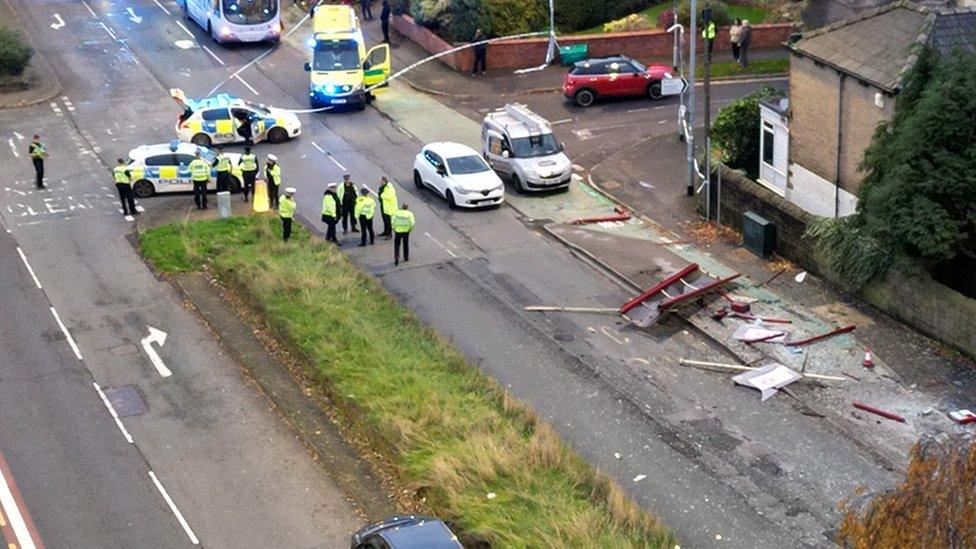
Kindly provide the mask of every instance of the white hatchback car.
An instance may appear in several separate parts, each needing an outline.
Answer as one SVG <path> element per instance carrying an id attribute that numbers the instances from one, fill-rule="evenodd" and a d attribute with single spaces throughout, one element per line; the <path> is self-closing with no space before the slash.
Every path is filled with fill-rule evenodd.
<path id="1" fill-rule="evenodd" d="M 500 178 L 474 149 L 461 144 L 450 142 L 437 142 L 425 145 L 415 158 L 413 174 L 414 182 L 418 188 L 430 187 L 443 196 L 451 207 L 466 207 L 470 208 L 497 205 L 504 201 L 504 185 Z"/>

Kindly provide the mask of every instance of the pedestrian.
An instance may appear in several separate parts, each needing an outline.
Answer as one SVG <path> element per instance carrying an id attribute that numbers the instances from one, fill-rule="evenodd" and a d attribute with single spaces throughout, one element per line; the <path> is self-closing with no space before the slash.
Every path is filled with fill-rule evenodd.
<path id="1" fill-rule="evenodd" d="M 373 218 L 375 214 L 376 202 L 369 194 L 369 189 L 364 186 L 359 192 L 360 196 L 356 199 L 355 206 L 355 216 L 358 218 L 361 230 L 361 236 L 360 247 L 366 246 L 368 232 L 370 246 L 374 244 Z"/>
<path id="2" fill-rule="evenodd" d="M 709 59 L 712 57 L 714 42 L 717 35 L 717 29 L 714 21 L 709 20 L 704 26 L 702 33 L 702 37 L 705 41 L 707 46 L 707 55 Z"/>
<path id="3" fill-rule="evenodd" d="M 280 199 L 279 215 L 282 223 L 283 237 L 283 241 L 287 242 L 290 239 L 293 219 L 297 206 L 294 197 L 296 189 L 292 187 L 285 188 L 285 196 Z"/>
<path id="4" fill-rule="evenodd" d="M 388 44 L 390 43 L 389 34 L 389 21 L 391 14 L 391 9 L 389 4 L 389 0 L 383 0 L 381 14 L 381 26 L 384 39 L 383 42 Z"/>
<path id="5" fill-rule="evenodd" d="M 730 42 L 734 59 L 737 63 L 739 60 L 739 51 L 740 47 L 739 44 L 742 28 L 742 21 L 740 18 L 736 18 L 731 26 L 730 25 L 729 34 Z"/>
<path id="6" fill-rule="evenodd" d="M 131 174 L 123 158 L 117 158 L 117 164 L 113 169 L 113 176 L 122 206 L 123 216 L 137 215 L 138 211 L 136 210 L 132 190 Z"/>
<path id="7" fill-rule="evenodd" d="M 380 181 L 378 192 L 380 207 L 380 211 L 383 222 L 383 232 L 379 235 L 385 237 L 389 240 L 393 236 L 391 224 L 391 217 L 397 210 L 397 198 L 396 191 L 394 187 L 387 177 L 383 176 Z"/>
<path id="8" fill-rule="evenodd" d="M 392 218 L 392 223 L 394 234 L 394 262 L 395 266 L 399 264 L 399 255 L 401 243 L 403 247 L 404 256 L 404 262 L 409 262 L 409 237 L 415 223 L 414 214 L 409 209 L 408 204 L 403 203 L 400 208 L 394 214 Z"/>
<path id="9" fill-rule="evenodd" d="M 751 42 L 751 26 L 748 20 L 743 20 L 739 38 L 739 61 L 743 68 L 747 68 L 748 64 L 747 54 L 749 46 Z"/>
<path id="10" fill-rule="evenodd" d="M 238 166 L 241 170 L 243 181 L 243 199 L 246 203 L 250 198 L 253 199 L 254 188 L 258 169 L 257 157 L 251 151 L 251 147 L 248 146 L 244 148 L 244 152 L 239 158 Z"/>
<path id="11" fill-rule="evenodd" d="M 341 211 L 340 216 L 343 230 L 343 234 L 347 234 L 347 221 L 353 233 L 359 232 L 357 228 L 357 216 L 355 213 L 355 206 L 357 199 L 357 194 L 355 186 L 351 179 L 349 174 L 344 174 L 342 183 L 337 190 L 337 195 L 340 200 Z"/>
<path id="12" fill-rule="evenodd" d="M 372 20 L 373 18 L 371 11 L 371 0 L 360 0 L 361 7 L 363 15 L 364 20 Z"/>
<path id="13" fill-rule="evenodd" d="M 216 181 L 216 188 L 217 192 L 228 191 L 230 186 L 231 170 L 231 162 L 229 158 L 221 147 L 212 165 L 216 167 L 217 174 Z"/>
<path id="14" fill-rule="evenodd" d="M 341 209 L 340 202 L 337 193 L 337 183 L 329 183 L 323 196 L 322 209 L 322 221 L 327 225 L 326 240 L 339 245 L 336 234 L 336 225 L 338 221 L 338 215 Z"/>
<path id="15" fill-rule="evenodd" d="M 486 37 L 480 28 L 477 28 L 472 40 L 474 53 L 474 62 L 472 71 L 472 75 L 484 74 L 486 71 L 486 60 L 487 48 Z"/>
<path id="16" fill-rule="evenodd" d="M 40 140 L 40 136 L 35 134 L 29 146 L 29 155 L 32 161 L 36 176 L 36 189 L 43 189 L 44 185 L 43 181 L 44 177 L 44 159 L 49 156 L 44 145 Z"/>
<path id="17" fill-rule="evenodd" d="M 210 182 L 211 168 L 211 164 L 202 159 L 200 149 L 197 149 L 193 159 L 188 166 L 190 173 L 193 186 L 193 191 L 194 203 L 198 209 L 207 209 L 207 188 Z"/>
<path id="18" fill-rule="evenodd" d="M 277 161 L 277 157 L 273 154 L 268 154 L 265 168 L 265 175 L 267 182 L 267 189 L 269 200 L 269 204 L 272 209 L 278 209 L 279 205 L 279 186 L 281 183 L 281 168 Z"/>

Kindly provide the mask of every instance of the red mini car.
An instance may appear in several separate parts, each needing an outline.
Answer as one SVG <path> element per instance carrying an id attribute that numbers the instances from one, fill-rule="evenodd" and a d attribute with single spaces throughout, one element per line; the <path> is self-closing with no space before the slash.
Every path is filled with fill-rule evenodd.
<path id="1" fill-rule="evenodd" d="M 564 77 L 563 89 L 565 96 L 581 107 L 589 107 L 599 97 L 645 96 L 658 100 L 666 94 L 662 92 L 662 81 L 672 78 L 673 68 L 665 65 L 654 65 L 646 66 L 635 60 L 623 55 L 587 59 L 576 63 Z"/>

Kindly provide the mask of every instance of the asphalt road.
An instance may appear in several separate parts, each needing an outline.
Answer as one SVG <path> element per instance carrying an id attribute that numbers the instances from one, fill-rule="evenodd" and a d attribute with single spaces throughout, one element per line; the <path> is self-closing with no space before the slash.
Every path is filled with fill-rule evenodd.
<path id="1" fill-rule="evenodd" d="M 125 419 L 125 424 L 200 538 L 212 546 L 293 546 L 334 545 L 355 521 L 337 502 L 334 490 L 209 337 L 166 285 L 156 282 L 124 239 L 133 227 L 121 219 L 107 184 L 111 160 L 138 144 L 169 141 L 178 112 L 166 89 L 180 86 L 191 96 L 202 94 L 264 50 L 257 46 L 214 46 L 200 29 L 183 21 L 174 2 L 47 3 L 30 9 L 31 26 L 64 79 L 65 95 L 52 104 L 0 115 L 4 138 L 40 129 L 50 143 L 52 191 L 32 193 L 29 163 L 4 151 L 3 161 L 17 177 L 3 195 L 3 215 L 85 355 L 84 364 L 102 386 L 135 385 L 142 391 L 149 411 Z M 674 529 L 685 545 L 756 547 L 825 545 L 837 518 L 834 504 L 859 482 L 885 483 L 889 477 L 850 444 L 778 401 L 760 406 L 751 393 L 730 391 L 725 380 L 696 372 L 673 372 L 674 356 L 719 357 L 705 341 L 670 322 L 648 335 L 606 318 L 529 316 L 521 309 L 525 304 L 562 303 L 605 306 L 622 302 L 627 293 L 541 232 L 536 221 L 508 207 L 478 212 L 453 212 L 429 193 L 399 184 L 400 199 L 410 202 L 418 218 L 410 264 L 393 270 L 390 244 L 348 251 L 356 263 L 380 276 L 386 285 L 488 373 L 545 416 L 586 459 L 618 480 L 640 503 Z M 384 101 L 425 122 L 415 134 L 433 135 L 453 121 L 429 114 L 419 96 L 395 85 L 379 106 L 360 113 L 303 114 L 304 136 L 282 145 L 258 145 L 259 156 L 272 152 L 282 159 L 284 184 L 298 187 L 299 217 L 316 230 L 323 185 L 346 173 L 373 186 L 383 173 L 409 183 L 413 156 L 422 144 L 382 110 Z M 286 45 L 227 84 L 225 91 L 285 108 L 306 108 L 307 75 L 301 70 L 302 52 Z M 631 134 L 650 126 L 667 132 L 665 109 L 627 113 L 646 104 L 615 103 L 587 111 L 560 130 L 578 137 L 579 152 L 598 143 L 610 146 L 621 122 Z M 170 339 L 160 351 L 175 375 L 162 380 L 138 348 L 150 325 L 168 331 Z M 533 108 L 558 121 L 560 103 L 541 97 Z M 25 464 L 13 469 L 17 477 L 41 477 L 41 472 Z M 146 209 L 161 201 L 192 201 L 185 196 L 142 201 Z M 50 28 L 54 12 L 67 22 L 62 29 Z M 28 508 L 42 505 L 36 496 L 24 493 Z"/>

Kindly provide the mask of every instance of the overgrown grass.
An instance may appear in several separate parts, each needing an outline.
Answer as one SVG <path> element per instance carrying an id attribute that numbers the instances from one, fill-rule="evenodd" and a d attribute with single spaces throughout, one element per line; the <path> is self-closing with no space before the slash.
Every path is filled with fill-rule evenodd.
<path id="1" fill-rule="evenodd" d="M 753 25 L 763 23 L 769 18 L 770 13 L 767 9 L 760 7 L 729 4 L 728 9 L 729 16 L 734 19 L 737 18 L 747 20 Z M 637 13 L 647 18 L 650 24 L 651 29 L 656 28 L 657 23 L 657 19 L 660 14 L 673 6 L 673 2 L 661 2 Z M 603 24 L 590 28 L 573 34 L 604 34 Z"/>
<path id="2" fill-rule="evenodd" d="M 313 374 L 345 409 L 357 410 L 358 417 L 349 418 L 397 468 L 396 475 L 402 486 L 423 494 L 431 511 L 499 547 L 671 547 L 675 542 L 670 532 L 641 510 L 615 483 L 598 473 L 565 446 L 553 430 L 505 392 L 390 297 L 375 280 L 362 274 L 336 249 L 313 238 L 299 226 L 289 243 L 281 243 L 276 220 L 262 216 L 162 226 L 139 236 L 143 253 L 161 272 L 172 273 L 208 268 L 228 284 L 244 287 L 265 314 L 267 322 L 304 355 L 315 369 Z"/>
<path id="3" fill-rule="evenodd" d="M 744 68 L 738 63 L 734 61 L 719 61 L 711 63 L 710 74 L 711 78 L 719 78 L 737 76 L 789 73 L 790 62 L 788 57 L 783 58 L 775 58 L 757 59 L 749 62 L 748 68 Z M 696 67 L 696 75 L 699 79 L 704 77 L 704 68 L 700 62 Z"/>

